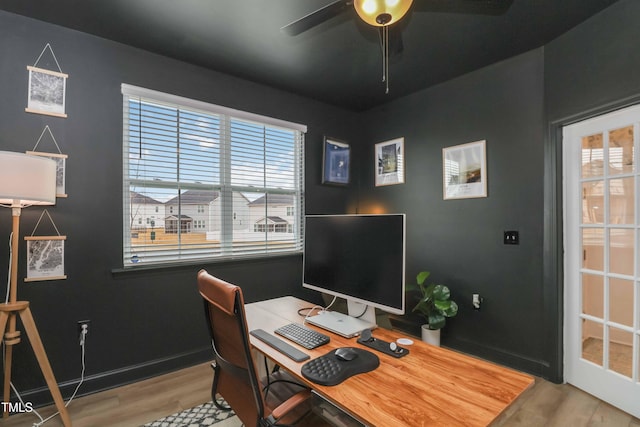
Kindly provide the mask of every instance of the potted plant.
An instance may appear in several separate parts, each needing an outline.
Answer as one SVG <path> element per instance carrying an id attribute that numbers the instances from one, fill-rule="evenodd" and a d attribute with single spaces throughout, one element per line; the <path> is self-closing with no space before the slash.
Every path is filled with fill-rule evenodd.
<path id="1" fill-rule="evenodd" d="M 446 285 L 432 283 L 430 284 L 425 284 L 426 280 L 431 274 L 427 271 L 421 271 L 416 278 L 416 284 L 410 284 L 407 288 L 408 291 L 419 291 L 421 296 L 418 302 L 412 311 L 422 316 L 427 321 L 422 326 L 422 340 L 431 344 L 440 346 L 440 329 L 445 326 L 446 318 L 455 316 L 458 311 L 458 306 L 454 301 L 450 299 L 450 290 Z"/>

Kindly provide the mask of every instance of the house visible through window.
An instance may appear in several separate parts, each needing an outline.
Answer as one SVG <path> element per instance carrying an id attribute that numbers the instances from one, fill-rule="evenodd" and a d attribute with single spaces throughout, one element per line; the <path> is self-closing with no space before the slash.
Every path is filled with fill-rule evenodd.
<path id="1" fill-rule="evenodd" d="M 304 211 L 303 176 L 303 145 L 305 126 L 122 84 L 124 133 L 123 140 L 124 236 L 123 265 L 152 264 L 197 259 L 268 255 L 300 251 L 302 247 L 302 216 Z"/>

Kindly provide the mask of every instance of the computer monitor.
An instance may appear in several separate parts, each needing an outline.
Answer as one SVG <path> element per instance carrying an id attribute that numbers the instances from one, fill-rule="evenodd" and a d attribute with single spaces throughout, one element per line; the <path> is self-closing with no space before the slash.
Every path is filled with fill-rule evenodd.
<path id="1" fill-rule="evenodd" d="M 359 215 L 306 215 L 304 232 L 303 287 L 346 299 L 349 307 L 349 315 L 360 317 L 375 327 L 375 307 L 394 314 L 404 314 L 405 306 L 405 214 L 363 214 Z M 345 337 L 354 333 L 344 333 Z"/>

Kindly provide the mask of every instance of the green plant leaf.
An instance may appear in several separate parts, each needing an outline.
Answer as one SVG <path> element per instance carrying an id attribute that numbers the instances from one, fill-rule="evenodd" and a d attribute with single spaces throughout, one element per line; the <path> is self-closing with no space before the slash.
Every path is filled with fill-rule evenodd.
<path id="1" fill-rule="evenodd" d="M 458 305 L 454 301 L 450 301 L 450 306 L 443 312 L 444 316 L 449 317 L 455 317 L 458 311 Z"/>
<path id="2" fill-rule="evenodd" d="M 432 329 L 441 329 L 445 324 L 446 320 L 444 316 L 438 313 L 432 313 L 432 314 L 428 316 L 428 320 L 429 328 Z"/>
<path id="3" fill-rule="evenodd" d="M 458 307 L 456 303 L 450 300 L 450 291 L 447 286 L 433 283 L 427 285 L 426 281 L 431 272 L 423 271 L 416 276 L 416 282 L 407 284 L 405 288 L 409 291 L 419 290 L 422 294 L 420 299 L 414 307 L 412 311 L 424 317 L 426 321 L 432 329 L 441 329 L 445 324 L 445 317 L 452 317 L 456 315 L 458 311 Z"/>
<path id="4" fill-rule="evenodd" d="M 423 295 L 423 300 L 427 301 L 432 299 L 436 285 L 432 283 L 426 286 L 423 284 L 421 287 Z"/>
<path id="5" fill-rule="evenodd" d="M 444 301 L 440 300 L 435 300 L 434 303 L 435 308 L 443 314 L 449 310 L 452 304 L 452 301 L 448 300 Z"/>
<path id="6" fill-rule="evenodd" d="M 450 291 L 448 287 L 444 285 L 436 285 L 434 286 L 433 295 L 434 299 L 442 301 L 448 300 L 450 297 Z"/>
<path id="7" fill-rule="evenodd" d="M 416 278 L 416 282 L 421 286 L 430 275 L 430 272 L 426 271 L 419 272 Z"/>

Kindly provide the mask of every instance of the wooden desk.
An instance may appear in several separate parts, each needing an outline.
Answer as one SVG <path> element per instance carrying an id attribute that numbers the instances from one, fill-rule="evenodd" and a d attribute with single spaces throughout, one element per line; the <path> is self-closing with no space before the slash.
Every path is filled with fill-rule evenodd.
<path id="1" fill-rule="evenodd" d="M 335 386 L 322 386 L 308 381 L 300 374 L 303 363 L 296 363 L 251 335 L 251 343 L 255 348 L 307 384 L 320 395 L 367 425 L 383 427 L 394 426 L 487 426 L 522 393 L 534 383 L 534 377 L 450 350 L 429 345 L 415 339 L 408 355 L 398 359 L 358 344 L 355 338 L 348 339 L 308 325 L 331 336 L 331 343 L 312 350 L 301 349 L 314 358 L 340 347 L 349 346 L 367 349 L 377 354 L 381 365 L 373 371 L 354 376 Z M 271 333 L 278 327 L 291 322 L 302 323 L 303 318 L 296 313 L 300 308 L 311 307 L 311 303 L 292 297 L 284 297 L 245 305 L 249 330 L 260 328 Z M 390 342 L 403 336 L 393 331 L 379 328 L 373 331 L 373 337 Z"/>

